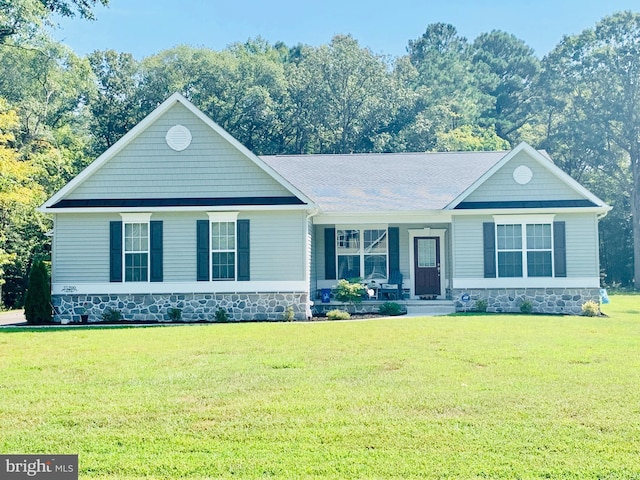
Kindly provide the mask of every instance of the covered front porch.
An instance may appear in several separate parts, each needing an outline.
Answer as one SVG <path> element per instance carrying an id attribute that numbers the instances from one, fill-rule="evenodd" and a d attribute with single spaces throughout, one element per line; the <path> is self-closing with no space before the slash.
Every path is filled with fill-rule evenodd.
<path id="1" fill-rule="evenodd" d="M 415 222 L 399 223 L 396 217 L 395 222 L 382 223 L 346 221 L 328 223 L 324 218 L 313 225 L 313 241 L 311 251 L 311 276 L 310 281 L 311 297 L 315 303 L 331 305 L 336 302 L 335 293 L 339 279 L 361 282 L 368 292 L 364 297 L 362 309 L 388 300 L 395 302 L 449 300 L 447 293 L 450 287 L 451 271 L 451 222 Z"/>

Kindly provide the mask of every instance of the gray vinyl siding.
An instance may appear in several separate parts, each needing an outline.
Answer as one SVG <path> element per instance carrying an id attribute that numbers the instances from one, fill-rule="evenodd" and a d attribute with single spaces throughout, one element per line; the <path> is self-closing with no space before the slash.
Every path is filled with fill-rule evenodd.
<path id="1" fill-rule="evenodd" d="M 208 220 L 207 214 L 195 213 L 154 213 L 150 219 L 163 221 L 163 257 L 164 275 L 163 282 L 191 282 L 196 281 L 197 260 L 196 255 L 197 244 L 196 223 L 197 219 Z"/>
<path id="2" fill-rule="evenodd" d="M 73 284 L 109 282 L 109 222 L 122 220 L 120 214 L 56 214 L 53 256 L 52 282 Z M 237 219 L 250 219 L 251 270 L 250 275 L 252 281 L 305 281 L 304 267 L 306 242 L 305 212 L 284 212 L 242 212 Z M 196 282 L 196 221 L 209 219 L 205 212 L 187 212 L 183 213 L 154 213 L 150 219 L 163 221 L 163 252 L 164 282 Z"/>
<path id="3" fill-rule="evenodd" d="M 403 283 L 407 284 L 407 281 L 410 277 L 410 253 L 409 248 L 414 248 L 410 245 L 408 229 L 423 228 L 423 225 L 388 225 L 391 227 L 399 227 L 399 259 L 400 271 L 403 276 Z"/>
<path id="4" fill-rule="evenodd" d="M 598 231 L 597 218 L 595 214 L 562 214 L 555 217 L 554 221 L 565 221 L 566 235 L 566 253 L 567 277 L 590 277 L 599 276 L 598 239 Z"/>
<path id="5" fill-rule="evenodd" d="M 291 212 L 240 212 L 238 219 L 250 219 L 250 281 L 295 281 L 304 280 L 305 214 L 299 211 Z M 164 213 L 152 215 L 152 220 L 164 220 L 164 282 L 187 282 L 196 280 L 196 220 L 209 220 L 206 213 L 192 212 L 190 213 Z"/>
<path id="6" fill-rule="evenodd" d="M 238 218 L 249 218 L 251 222 L 250 230 L 251 256 L 251 281 L 275 280 L 282 281 L 296 281 L 305 280 L 305 272 L 304 268 L 306 243 L 306 216 L 304 212 L 297 211 L 295 212 L 272 212 L 258 213 L 254 212 L 250 215 Z"/>
<path id="7" fill-rule="evenodd" d="M 559 214 L 554 217 L 554 221 L 564 221 L 566 230 L 566 253 L 567 277 L 592 277 L 599 276 L 598 244 L 597 217 L 592 212 L 583 214 Z M 454 278 L 480 278 L 484 277 L 482 222 L 494 222 L 493 216 L 460 216 L 453 219 Z"/>
<path id="8" fill-rule="evenodd" d="M 181 104 L 176 104 L 127 145 L 65 198 L 76 199 L 204 197 L 273 196 L 291 196 L 290 192 Z M 165 141 L 166 131 L 176 124 L 185 125 L 192 133 L 192 142 L 188 148 L 180 152 L 173 151 Z"/>
<path id="9" fill-rule="evenodd" d="M 116 214 L 57 214 L 55 221 L 55 228 L 53 240 L 53 254 L 52 281 L 56 283 L 65 283 L 74 284 L 78 283 L 109 282 L 109 222 L 120 220 L 120 216 Z"/>
<path id="10" fill-rule="evenodd" d="M 478 201 L 500 201 L 541 200 L 568 200 L 585 198 L 571 188 L 563 181 L 559 179 L 536 161 L 532 159 L 524 152 L 520 152 L 508 163 L 495 173 L 475 191 L 464 200 L 469 202 Z M 534 176 L 528 184 L 520 185 L 513 179 L 513 172 L 519 165 L 527 165 L 531 170 Z"/>
<path id="11" fill-rule="evenodd" d="M 453 226 L 452 229 L 453 259 L 454 263 L 453 268 L 453 278 L 481 278 L 484 276 L 483 243 L 482 226 L 483 222 L 494 222 L 493 216 L 462 216 L 460 217 L 454 217 L 452 221 Z"/>

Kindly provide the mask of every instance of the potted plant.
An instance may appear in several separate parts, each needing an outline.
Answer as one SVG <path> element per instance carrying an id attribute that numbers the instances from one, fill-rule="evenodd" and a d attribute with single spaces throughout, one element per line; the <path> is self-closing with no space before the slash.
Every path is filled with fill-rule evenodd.
<path id="1" fill-rule="evenodd" d="M 86 301 L 83 305 L 80 316 L 81 318 L 81 323 L 88 323 L 89 314 L 88 311 L 88 304 Z"/>

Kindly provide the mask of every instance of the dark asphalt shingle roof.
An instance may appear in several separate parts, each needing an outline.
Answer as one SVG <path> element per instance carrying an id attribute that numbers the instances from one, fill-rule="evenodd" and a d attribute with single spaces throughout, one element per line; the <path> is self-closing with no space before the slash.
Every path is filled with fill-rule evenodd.
<path id="1" fill-rule="evenodd" d="M 394 211 L 441 210 L 469 187 L 509 152 L 492 152 L 399 153 L 385 154 L 305 155 L 280 155 L 259 157 L 315 202 L 326 212 L 371 212 Z"/>

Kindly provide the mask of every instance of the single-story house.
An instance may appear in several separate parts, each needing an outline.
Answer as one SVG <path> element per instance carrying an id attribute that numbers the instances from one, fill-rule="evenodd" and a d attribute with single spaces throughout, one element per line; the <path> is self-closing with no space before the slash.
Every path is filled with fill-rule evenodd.
<path id="1" fill-rule="evenodd" d="M 290 306 L 297 319 L 303 319 L 322 306 L 321 291 L 330 292 L 339 279 L 358 277 L 367 283 L 374 298 L 410 302 L 448 301 L 452 309 L 471 308 L 476 300 L 486 300 L 489 311 L 516 311 L 526 299 L 538 313 L 579 313 L 583 302 L 599 299 L 599 255 L 598 220 L 611 208 L 556 166 L 547 154 L 522 143 L 511 151 L 475 152 L 256 156 L 180 94 L 175 93 L 40 207 L 55 220 L 52 244 L 52 298 L 57 322 L 77 321 L 85 309 L 93 322 L 108 308 L 120 311 L 126 320 L 168 320 L 169 309 L 179 309 L 183 320 L 211 320 L 219 308 L 237 320 L 279 320 Z"/>

